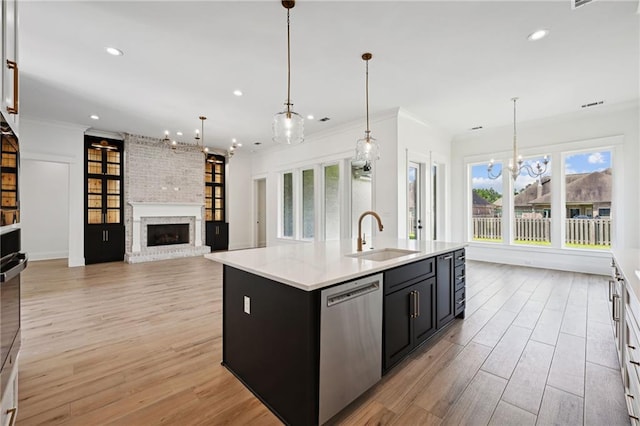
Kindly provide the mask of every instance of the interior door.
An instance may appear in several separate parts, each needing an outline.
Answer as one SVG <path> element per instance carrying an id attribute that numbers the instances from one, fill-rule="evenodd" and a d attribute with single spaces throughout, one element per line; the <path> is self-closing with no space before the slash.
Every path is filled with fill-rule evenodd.
<path id="1" fill-rule="evenodd" d="M 266 247 L 266 178 L 256 180 L 256 209 L 257 213 L 256 224 L 256 241 L 258 247 Z"/>
<path id="2" fill-rule="evenodd" d="M 422 186 L 421 182 L 422 176 L 421 172 L 422 168 L 419 163 L 409 162 L 408 173 L 407 216 L 407 221 L 408 239 L 415 239 L 419 240 L 423 238 L 422 233 L 423 228 L 422 223 L 423 218 L 422 211 Z"/>

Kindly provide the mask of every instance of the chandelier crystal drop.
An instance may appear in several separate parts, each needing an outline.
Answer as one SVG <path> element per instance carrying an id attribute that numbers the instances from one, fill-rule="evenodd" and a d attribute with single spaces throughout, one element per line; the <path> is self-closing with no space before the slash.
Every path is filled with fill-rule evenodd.
<path id="1" fill-rule="evenodd" d="M 284 104 L 287 108 L 283 111 L 275 114 L 273 122 L 273 141 L 281 144 L 292 145 L 298 144 L 304 141 L 304 119 L 297 113 L 292 110 L 293 103 L 291 102 L 290 89 L 291 84 L 290 35 L 290 11 L 295 5 L 295 0 L 282 0 L 282 4 L 287 10 L 287 98 Z"/>
<path id="2" fill-rule="evenodd" d="M 363 53 L 362 58 L 366 64 L 366 125 L 365 136 L 357 141 L 356 148 L 355 161 L 359 163 L 364 163 L 364 166 L 371 167 L 372 162 L 380 158 L 380 151 L 379 146 L 375 138 L 371 137 L 371 133 L 369 125 L 369 102 L 368 65 L 369 61 L 372 57 L 372 53 Z"/>
<path id="3" fill-rule="evenodd" d="M 545 155 L 542 162 L 538 161 L 533 166 L 523 160 L 522 155 L 518 155 L 517 146 L 516 117 L 516 103 L 519 98 L 515 97 L 511 99 L 513 102 L 513 157 L 509 160 L 508 169 L 511 176 L 514 182 L 516 181 L 521 172 L 526 171 L 530 177 L 535 178 L 542 176 L 546 173 L 549 160 L 547 156 Z M 489 163 L 487 169 L 487 174 L 490 179 L 496 179 L 500 177 L 502 173 L 502 170 L 498 171 L 497 173 L 493 171 L 494 163 L 493 158 Z"/>

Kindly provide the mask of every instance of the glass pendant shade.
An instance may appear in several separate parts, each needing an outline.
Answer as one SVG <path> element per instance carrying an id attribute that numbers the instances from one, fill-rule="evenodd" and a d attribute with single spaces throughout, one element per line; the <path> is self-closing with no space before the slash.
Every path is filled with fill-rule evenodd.
<path id="1" fill-rule="evenodd" d="M 304 119 L 296 112 L 286 110 L 276 114 L 273 121 L 273 136 L 272 140 L 277 143 L 283 144 L 294 145 L 298 144 L 304 141 Z"/>
<path id="2" fill-rule="evenodd" d="M 365 137 L 357 141 L 356 148 L 355 161 L 369 163 L 380 158 L 380 151 L 379 146 L 375 138 L 365 135 Z"/>

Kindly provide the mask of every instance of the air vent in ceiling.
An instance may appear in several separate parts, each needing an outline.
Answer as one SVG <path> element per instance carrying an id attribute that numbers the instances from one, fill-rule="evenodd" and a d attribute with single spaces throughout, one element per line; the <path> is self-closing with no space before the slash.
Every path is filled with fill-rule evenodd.
<path id="1" fill-rule="evenodd" d="M 474 126 L 476 127 L 471 127 L 473 128 L 469 129 L 473 131 L 483 129 L 483 126 Z"/>
<path id="2" fill-rule="evenodd" d="M 572 8 L 573 9 L 583 6 L 589 3 L 595 1 L 593 0 L 571 0 Z"/>
<path id="3" fill-rule="evenodd" d="M 324 122 L 328 121 L 331 119 L 328 117 L 324 117 L 322 118 L 321 118 L 317 121 Z"/>
<path id="4" fill-rule="evenodd" d="M 593 102 L 581 105 L 582 108 L 587 108 L 596 106 L 601 105 L 605 102 L 602 100 L 594 102 Z"/>

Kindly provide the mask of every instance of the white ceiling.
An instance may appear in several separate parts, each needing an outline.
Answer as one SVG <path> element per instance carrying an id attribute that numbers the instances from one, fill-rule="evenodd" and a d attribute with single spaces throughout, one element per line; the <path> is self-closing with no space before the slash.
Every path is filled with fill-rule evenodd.
<path id="1" fill-rule="evenodd" d="M 454 135 L 476 126 L 492 127 L 509 124 L 512 119 L 511 97 L 519 95 L 518 120 L 523 121 L 577 111 L 582 104 L 602 100 L 609 104 L 639 100 L 639 24 L 638 1 L 597 1 L 572 11 L 569 0 L 543 1 L 405 1 L 303 1 L 298 1 L 291 15 L 292 59 L 292 98 L 296 112 L 315 115 L 316 121 L 305 120 L 306 135 L 355 120 L 364 120 L 364 64 L 360 54 L 370 50 L 370 109 L 374 115 L 400 106 L 415 116 Z M 191 142 L 195 129 L 200 127 L 198 115 L 206 115 L 205 140 L 208 146 L 228 147 L 233 137 L 249 147 L 254 141 L 270 144 L 272 115 L 281 110 L 286 94 L 286 11 L 278 1 L 157 1 L 22 1 L 20 7 L 21 109 L 24 117 L 76 123 L 102 130 L 162 137 L 164 130 L 185 132 L 182 140 Z M 537 42 L 527 41 L 527 35 L 540 27 L 550 29 L 549 37 Z M 115 46 L 126 53 L 121 58 L 105 54 L 106 46 Z M 234 89 L 242 89 L 244 97 L 233 96 Z M 316 119 L 327 116 L 332 120 L 322 124 Z M 89 114 L 100 115 L 100 121 L 90 120 Z"/>

